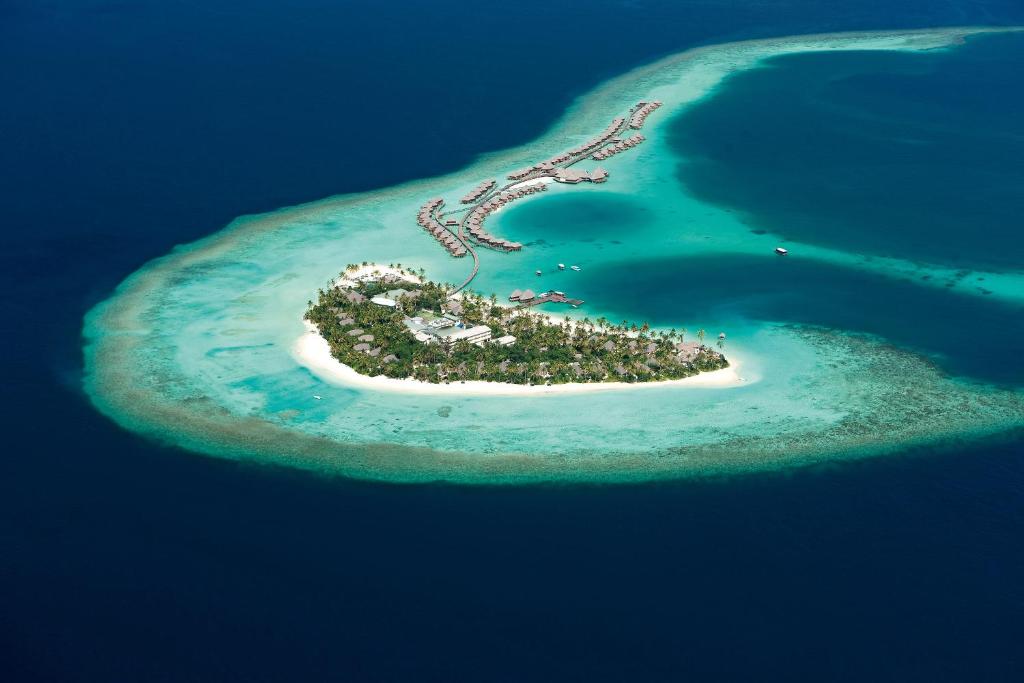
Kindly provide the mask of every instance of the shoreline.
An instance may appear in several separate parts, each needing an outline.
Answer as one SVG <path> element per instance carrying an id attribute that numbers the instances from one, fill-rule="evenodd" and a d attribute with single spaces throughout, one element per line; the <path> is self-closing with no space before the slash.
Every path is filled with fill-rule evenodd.
<path id="1" fill-rule="evenodd" d="M 940 378 L 920 357 L 838 332 L 841 342 L 812 346 L 801 338 L 793 353 L 824 354 L 834 360 L 797 374 L 784 357 L 772 356 L 755 391 L 730 393 L 728 402 L 712 392 L 664 392 L 656 400 L 626 406 L 624 390 L 685 384 L 715 389 L 729 371 L 740 387 L 737 363 L 723 370 L 665 382 L 576 384 L 551 386 L 438 384 L 362 376 L 334 359 L 317 333 L 294 337 L 296 314 L 308 294 L 356 254 L 420 264 L 451 279 L 450 261 L 428 255 L 394 226 L 425 193 L 450 193 L 562 148 L 581 129 L 604 123 L 608 112 L 636 99 L 659 98 L 673 114 L 712 92 L 730 73 L 747 69 L 776 54 L 830 50 L 925 50 L 955 46 L 967 35 L 1022 30 L 1018 27 L 948 27 L 787 36 L 690 48 L 611 79 L 578 98 L 542 135 L 520 146 L 483 154 L 460 170 L 366 192 L 338 195 L 257 215 L 239 217 L 222 229 L 143 264 L 86 315 L 83 331 L 85 366 L 83 389 L 95 408 L 124 428 L 157 440 L 214 456 L 275 463 L 374 480 L 509 483 L 552 480 L 607 481 L 681 477 L 715 471 L 756 471 L 887 452 L 915 443 L 1020 426 L 1020 403 L 1013 393 L 981 391 Z M 545 402 L 516 401 L 514 425 L 454 411 L 443 429 L 414 422 L 444 397 L 481 396 L 472 409 L 493 408 L 486 396 L 568 395 L 565 425 L 551 426 Z M 353 398 L 349 391 L 314 402 L 318 379 L 367 394 Z M 550 440 L 523 450 L 525 436 L 556 429 Z M 242 289 L 227 299 L 213 276 Z M 249 267 L 235 267 L 237 250 L 245 250 Z M 614 423 L 628 414 L 639 421 Z"/>
<path id="2" fill-rule="evenodd" d="M 355 285 L 360 278 L 370 275 L 385 276 L 390 276 L 400 280 L 414 284 L 422 284 L 422 279 L 410 271 L 392 266 L 385 266 L 373 263 L 368 263 L 364 265 L 359 265 L 354 269 L 345 273 L 342 277 L 337 278 L 334 282 L 334 287 L 351 287 Z"/>
<path id="3" fill-rule="evenodd" d="M 308 321 L 303 321 L 306 330 L 290 348 L 293 359 L 325 382 L 354 389 L 420 395 L 499 396 L 546 396 L 598 392 L 626 391 L 645 388 L 690 388 L 723 389 L 753 385 L 758 379 L 749 380 L 739 374 L 740 363 L 730 354 L 728 367 L 675 380 L 630 383 L 617 382 L 570 383 L 547 385 L 528 385 L 472 380 L 446 384 L 425 382 L 411 378 L 401 379 L 382 376 L 373 377 L 361 374 L 332 356 L 327 341 L 320 335 L 316 326 Z"/>

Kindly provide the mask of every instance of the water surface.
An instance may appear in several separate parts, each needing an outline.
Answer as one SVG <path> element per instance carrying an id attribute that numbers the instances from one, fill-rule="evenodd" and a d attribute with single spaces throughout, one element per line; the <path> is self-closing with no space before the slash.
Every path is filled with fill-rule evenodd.
<path id="1" fill-rule="evenodd" d="M 677 118 L 670 133 L 670 144 L 683 159 L 677 171 L 680 182 L 700 198 L 742 211 L 753 229 L 767 230 L 791 239 L 853 251 L 968 267 L 1016 270 L 1024 269 L 1024 241 L 1020 234 L 1024 200 L 1024 35 L 1012 34 L 969 41 L 955 50 L 919 54 L 846 52 L 783 56 L 767 61 L 762 68 L 734 76 L 710 98 Z"/>

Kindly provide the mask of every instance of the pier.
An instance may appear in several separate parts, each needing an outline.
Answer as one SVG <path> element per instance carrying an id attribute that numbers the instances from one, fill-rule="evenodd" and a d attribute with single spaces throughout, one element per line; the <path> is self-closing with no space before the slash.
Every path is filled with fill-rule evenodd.
<path id="1" fill-rule="evenodd" d="M 613 144 L 603 147 L 593 154 L 591 158 L 595 160 L 603 160 L 634 147 L 638 145 L 646 139 L 644 135 L 638 133 L 623 140 L 612 140 Z"/>
<path id="2" fill-rule="evenodd" d="M 604 131 L 596 137 L 574 148 L 533 166 L 516 171 L 506 176 L 511 180 L 523 180 L 531 178 L 554 175 L 557 166 L 561 164 L 569 165 L 586 158 L 612 138 L 620 134 L 624 129 L 627 119 L 619 117 L 614 119 Z M 631 110 L 632 117 L 636 110 Z"/>
<path id="3" fill-rule="evenodd" d="M 631 107 L 626 117 L 615 117 L 600 134 L 573 148 L 526 168 L 508 174 L 509 183 L 499 186 L 494 179 L 483 180 L 459 200 L 464 207 L 443 211 L 444 200 L 440 198 L 430 200 L 419 211 L 417 222 L 428 232 L 454 257 L 473 256 L 474 267 L 467 279 L 454 292 L 460 291 L 469 285 L 479 271 L 479 258 L 472 244 L 506 252 L 522 250 L 523 244 L 495 236 L 485 229 L 484 222 L 489 215 L 510 202 L 545 191 L 547 180 L 568 184 L 607 182 L 609 175 L 605 169 L 581 170 L 570 167 L 586 159 L 603 160 L 634 147 L 646 139 L 639 133 L 622 139 L 629 130 L 641 128 L 648 115 L 662 105 L 660 101 L 642 102 Z M 547 302 L 568 303 L 575 306 L 584 303 L 555 292 L 549 292 L 521 305 L 534 305 Z"/>
<path id="4" fill-rule="evenodd" d="M 496 180 L 489 180 L 481 183 L 463 197 L 460 201 L 463 204 L 470 204 L 474 203 L 494 188 L 496 184 Z"/>
<path id="5" fill-rule="evenodd" d="M 453 257 L 463 257 L 469 252 L 462 240 L 441 223 L 437 213 L 444 203 L 443 199 L 437 198 L 429 201 L 421 207 L 417 217 L 417 223 L 433 236 Z"/>
<path id="6" fill-rule="evenodd" d="M 585 303 L 583 300 L 569 298 L 562 292 L 550 290 L 539 295 L 535 294 L 531 289 L 513 291 L 509 298 L 511 302 L 518 303 L 520 307 L 529 307 L 546 303 L 565 303 L 577 307 Z"/>
<path id="7" fill-rule="evenodd" d="M 657 100 L 650 102 L 640 102 L 630 116 L 629 127 L 633 129 L 638 129 L 642 127 L 647 117 L 656 109 L 662 106 L 662 102 Z"/>

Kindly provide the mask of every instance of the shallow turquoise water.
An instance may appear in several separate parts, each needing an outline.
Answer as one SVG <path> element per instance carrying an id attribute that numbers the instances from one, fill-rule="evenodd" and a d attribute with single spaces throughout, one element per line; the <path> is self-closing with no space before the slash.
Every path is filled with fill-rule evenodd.
<path id="1" fill-rule="evenodd" d="M 941 263 L 866 258 L 821 244 L 787 242 L 794 254 L 783 261 L 772 253 L 781 236 L 753 230 L 738 212 L 706 202 L 676 181 L 680 158 L 663 134 L 673 116 L 717 87 L 725 75 L 757 64 L 765 56 L 810 49 L 935 47 L 955 34 L 926 33 L 911 37 L 878 35 L 787 39 L 712 47 L 665 61 L 611 82 L 576 105 L 563 122 L 531 146 L 488 157 L 459 174 L 241 220 L 229 230 L 149 265 L 129 280 L 86 321 L 88 388 L 98 406 L 126 426 L 211 453 L 265 459 L 355 475 L 404 480 L 521 481 L 540 479 L 631 479 L 783 466 L 820 459 L 891 451 L 910 444 L 1019 427 L 1023 413 L 1020 391 L 1000 387 L 1020 380 L 1020 365 L 1011 350 L 1024 292 L 1017 274 L 957 271 Z M 504 209 L 487 224 L 495 232 L 528 244 L 521 254 L 483 253 L 475 291 L 505 296 L 515 288 L 558 289 L 587 300 L 581 310 L 547 307 L 552 315 L 647 319 L 659 326 L 727 332 L 726 353 L 738 365 L 739 382 L 724 388 L 657 387 L 540 397 L 399 394 L 353 387 L 321 371 L 310 371 L 295 353 L 305 304 L 348 263 L 367 261 L 424 267 L 433 278 L 461 282 L 470 264 L 449 258 L 411 220 L 423 199 L 440 194 L 454 201 L 472 186 L 577 143 L 638 99 L 663 98 L 667 106 L 645 126 L 646 144 L 603 163 L 612 175 L 606 186 L 558 187 Z M 976 327 L 998 326 L 1001 332 L 978 340 Z M 557 271 L 558 262 L 580 265 L 581 272 Z M 949 371 L 987 384 L 950 379 Z M 790 322 L 813 324 L 814 329 L 786 326 Z"/>
<path id="2" fill-rule="evenodd" d="M 610 192 L 595 192 L 588 189 L 586 193 L 557 191 L 542 202 L 526 202 L 518 207 L 510 207 L 508 218 L 500 223 L 503 233 L 532 247 L 540 245 L 575 248 L 577 243 L 594 243 L 597 248 L 607 245 L 621 245 L 639 232 L 656 230 L 655 221 L 656 209 L 635 198 Z"/>

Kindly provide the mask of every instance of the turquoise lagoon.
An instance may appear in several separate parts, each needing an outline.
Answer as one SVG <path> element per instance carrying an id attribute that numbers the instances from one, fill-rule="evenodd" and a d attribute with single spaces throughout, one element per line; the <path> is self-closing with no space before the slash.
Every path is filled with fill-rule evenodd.
<path id="1" fill-rule="evenodd" d="M 780 69 L 799 81 L 831 84 L 846 116 L 857 109 L 854 84 L 872 72 L 941 79 L 934 61 L 956 63 L 956 54 L 993 41 L 1023 41 L 1017 34 L 982 35 L 983 28 L 910 32 L 809 36 L 713 46 L 682 53 L 622 76 L 581 99 L 544 137 L 526 146 L 487 156 L 458 174 L 239 219 L 225 230 L 146 265 L 89 315 L 85 327 L 88 392 L 96 405 L 123 426 L 206 454 L 257 459 L 352 476 L 403 481 L 517 482 L 555 480 L 619 481 L 750 470 L 891 452 L 919 443 L 943 443 L 1020 428 L 1024 422 L 1024 367 L 1014 346 L 1023 328 L 1024 280 L 1012 248 L 971 246 L 966 257 L 934 245 L 922 250 L 894 224 L 864 225 L 883 213 L 869 203 L 837 225 L 812 201 L 773 211 L 771 183 L 795 183 L 792 165 L 745 169 L 729 145 L 746 123 L 717 114 L 744 104 L 753 120 L 762 111 L 785 118 L 766 104 L 761 78 L 781 79 Z M 411 219 L 425 198 L 444 195 L 452 204 L 470 187 L 586 139 L 637 100 L 655 98 L 667 104 L 648 119 L 643 146 L 602 163 L 612 175 L 604 187 L 561 187 L 504 210 L 492 219 L 493 231 L 528 245 L 519 255 L 484 252 L 475 291 L 501 296 L 524 286 L 560 289 L 588 301 L 580 311 L 550 308 L 552 316 L 647 320 L 658 327 L 727 333 L 726 354 L 737 361 L 743 384 L 725 388 L 665 387 L 536 396 L 419 395 L 357 389 L 307 370 L 293 355 L 306 302 L 349 262 L 374 261 L 424 267 L 431 277 L 461 282 L 469 261 L 450 259 Z M 984 215 L 999 235 L 1001 205 Z M 1010 184 L 993 194 L 1003 203 L 1016 201 Z M 841 199 L 857 178 L 847 174 L 833 198 Z M 558 262 L 581 265 L 581 272 L 557 271 Z M 783 242 L 792 252 L 785 260 L 772 253 Z M 763 171 L 768 187 L 754 186 Z"/>

